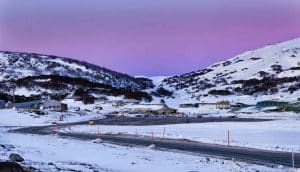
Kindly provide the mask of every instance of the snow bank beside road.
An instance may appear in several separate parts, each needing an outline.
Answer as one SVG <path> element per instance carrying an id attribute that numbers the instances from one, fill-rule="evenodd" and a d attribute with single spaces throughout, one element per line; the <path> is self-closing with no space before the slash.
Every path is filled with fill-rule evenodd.
<path id="1" fill-rule="evenodd" d="M 151 136 L 153 131 L 154 137 L 163 137 L 163 133 L 165 128 L 165 138 L 188 139 L 208 143 L 227 144 L 227 132 L 230 131 L 230 139 L 231 145 L 238 146 L 284 151 L 295 151 L 300 152 L 300 121 L 294 120 L 274 120 L 276 121 L 256 122 L 217 122 L 193 124 L 160 125 L 150 126 L 117 126 L 103 125 L 87 126 L 79 125 L 61 129 L 64 132 L 75 132 L 98 133 L 98 128 L 102 134 L 106 133 L 117 134 L 117 133 L 132 134 Z"/>

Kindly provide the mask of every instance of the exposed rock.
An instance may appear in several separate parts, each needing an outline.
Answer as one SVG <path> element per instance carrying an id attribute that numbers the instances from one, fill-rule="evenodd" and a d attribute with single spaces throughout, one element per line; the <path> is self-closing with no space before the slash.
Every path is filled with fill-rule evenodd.
<path id="1" fill-rule="evenodd" d="M 0 162 L 0 171 L 3 172 L 24 172 L 23 168 L 18 164 L 14 162 Z"/>
<path id="2" fill-rule="evenodd" d="M 12 162 L 20 162 L 24 161 L 24 158 L 22 157 L 18 154 L 13 153 L 9 155 L 9 160 Z"/>

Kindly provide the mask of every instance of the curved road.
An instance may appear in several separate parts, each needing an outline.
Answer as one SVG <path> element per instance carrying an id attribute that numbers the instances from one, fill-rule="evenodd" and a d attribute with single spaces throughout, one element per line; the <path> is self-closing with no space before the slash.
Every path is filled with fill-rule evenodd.
<path id="1" fill-rule="evenodd" d="M 282 165 L 287 166 L 292 166 L 300 168 L 300 154 L 296 152 L 293 156 L 291 152 L 271 151 L 251 148 L 232 146 L 223 145 L 215 144 L 211 144 L 186 140 L 176 139 L 169 139 L 155 138 L 154 143 L 156 148 L 160 149 L 170 149 L 189 152 L 194 153 L 202 153 L 212 155 L 249 161 L 261 163 L 269 163 Z M 87 120 L 86 122 L 76 123 L 71 123 L 59 125 L 55 126 L 55 125 L 48 126 L 30 127 L 13 130 L 11 132 L 17 132 L 33 134 L 40 134 L 44 135 L 53 134 L 57 134 L 60 136 L 77 138 L 83 140 L 93 140 L 98 138 L 97 134 L 70 133 L 58 132 L 54 130 L 57 127 L 62 127 L 68 125 L 87 124 Z M 153 143 L 151 137 L 146 136 L 142 136 L 119 134 L 102 134 L 100 137 L 103 141 L 116 144 L 127 145 L 135 145 L 148 146 Z M 98 120 L 97 123 L 103 124 L 108 124 L 105 118 L 104 120 Z M 126 125 L 130 125 L 127 120 Z M 292 158 L 292 157 L 294 157 L 294 163 Z"/>

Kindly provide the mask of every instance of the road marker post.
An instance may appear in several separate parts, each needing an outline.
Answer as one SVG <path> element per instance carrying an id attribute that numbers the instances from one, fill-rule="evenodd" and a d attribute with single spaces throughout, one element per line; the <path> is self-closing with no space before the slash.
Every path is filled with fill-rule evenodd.
<path id="1" fill-rule="evenodd" d="M 230 145 L 230 131 L 228 129 L 227 136 L 227 141 L 229 147 Z"/>
<path id="2" fill-rule="evenodd" d="M 165 138 L 165 127 L 163 130 L 163 141 Z"/>
<path id="3" fill-rule="evenodd" d="M 151 144 L 154 144 L 154 133 L 152 131 Z"/>
<path id="4" fill-rule="evenodd" d="M 292 150 L 292 167 L 295 168 L 294 154 L 295 154 L 294 150 Z"/>
<path id="5" fill-rule="evenodd" d="M 100 130 L 98 125 L 98 131 L 97 134 L 99 140 L 100 138 Z"/>
<path id="6" fill-rule="evenodd" d="M 58 126 L 59 125 L 55 124 L 55 133 L 58 134 Z"/>

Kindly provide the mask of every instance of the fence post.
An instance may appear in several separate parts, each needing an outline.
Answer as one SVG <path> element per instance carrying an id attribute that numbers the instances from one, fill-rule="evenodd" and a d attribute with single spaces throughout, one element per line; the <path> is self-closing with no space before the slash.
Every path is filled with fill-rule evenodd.
<path id="1" fill-rule="evenodd" d="M 163 141 L 165 138 L 165 127 L 163 130 Z"/>

